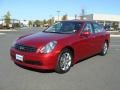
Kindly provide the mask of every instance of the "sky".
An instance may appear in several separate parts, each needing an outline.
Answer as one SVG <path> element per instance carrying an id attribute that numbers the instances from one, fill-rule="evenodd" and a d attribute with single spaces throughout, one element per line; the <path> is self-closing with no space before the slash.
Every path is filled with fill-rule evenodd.
<path id="1" fill-rule="evenodd" d="M 102 14 L 107 14 L 120 15 L 120 0 L 0 0 L 0 18 L 2 18 L 6 13 L 8 10 L 11 14 L 11 17 L 15 19 L 28 20 L 43 19 L 47 19 L 58 15 L 57 11 L 60 11 L 60 14 L 61 16 L 65 14 L 69 15 L 74 17 L 75 14 L 79 15 L 81 14 L 81 10 L 83 9 L 85 10 L 85 14 L 97 13 Z"/>

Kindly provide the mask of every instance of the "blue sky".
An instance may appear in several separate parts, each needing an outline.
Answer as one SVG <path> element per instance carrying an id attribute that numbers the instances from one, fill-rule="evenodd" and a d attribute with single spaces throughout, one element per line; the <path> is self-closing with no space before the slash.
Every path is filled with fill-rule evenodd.
<path id="1" fill-rule="evenodd" d="M 100 13 L 111 14 L 115 14 L 120 15 L 120 0 L 0 0 L 0 18 L 8 11 L 10 11 L 12 18 L 19 19 L 24 19 L 29 20 L 34 19 L 32 20 L 39 19 L 45 19 L 49 18 L 53 16 L 57 16 L 57 12 L 55 11 L 61 11 L 60 14 L 61 15 L 67 14 L 71 16 L 74 16 L 75 14 L 80 15 L 81 13 L 81 9 L 84 8 L 86 13 L 86 14 L 95 13 Z"/>

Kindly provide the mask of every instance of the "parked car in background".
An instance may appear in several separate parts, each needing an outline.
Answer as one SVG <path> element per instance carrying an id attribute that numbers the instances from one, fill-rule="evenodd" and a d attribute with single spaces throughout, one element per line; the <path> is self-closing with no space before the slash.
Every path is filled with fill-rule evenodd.
<path id="1" fill-rule="evenodd" d="M 79 61 L 94 55 L 99 54 L 103 56 L 107 54 L 108 49 L 110 40 L 110 34 L 104 30 L 104 27 L 95 22 L 91 21 L 84 21 L 74 20 L 70 20 L 68 21 L 60 21 L 56 23 L 50 27 L 45 30 L 44 31 L 33 34 L 22 36 L 17 39 L 13 44 L 11 47 L 10 52 L 11 57 L 12 59 L 16 64 L 31 68 L 40 69 L 54 70 L 58 73 L 65 73 L 69 71 L 72 65 L 76 64 Z"/>
<path id="2" fill-rule="evenodd" d="M 104 28 L 106 31 L 115 31 L 115 29 L 110 25 L 105 25 Z"/>

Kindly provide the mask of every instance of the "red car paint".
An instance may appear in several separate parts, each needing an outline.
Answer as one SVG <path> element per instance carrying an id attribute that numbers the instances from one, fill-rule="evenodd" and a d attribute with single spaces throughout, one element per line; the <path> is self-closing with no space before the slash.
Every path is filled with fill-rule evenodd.
<path id="1" fill-rule="evenodd" d="M 41 32 L 30 35 L 28 35 L 21 37 L 16 42 L 17 44 L 21 44 L 23 45 L 37 48 L 38 49 L 34 52 L 28 52 L 20 51 L 16 49 L 13 47 L 11 47 L 10 52 L 11 57 L 14 62 L 20 65 L 32 68 L 39 69 L 55 69 L 57 60 L 60 53 L 64 48 L 68 47 L 72 49 L 74 53 L 73 61 L 73 65 L 74 64 L 80 60 L 84 59 L 85 58 L 89 57 L 96 54 L 100 52 L 102 48 L 104 42 L 107 41 L 109 43 L 110 38 L 110 34 L 105 31 L 98 33 L 90 34 L 89 36 L 84 36 L 82 33 L 82 31 L 84 27 L 87 22 L 92 23 L 94 22 L 90 21 L 78 21 L 75 20 L 71 21 L 66 21 L 69 22 L 80 22 L 82 26 L 74 33 L 68 34 L 57 33 L 53 33 Z M 58 42 L 54 49 L 49 53 L 48 54 L 40 53 L 39 50 L 48 43 L 52 41 L 56 41 Z M 20 61 L 16 60 L 16 54 L 22 55 L 23 57 L 23 61 Z M 85 34 L 87 35 L 87 33 Z"/>

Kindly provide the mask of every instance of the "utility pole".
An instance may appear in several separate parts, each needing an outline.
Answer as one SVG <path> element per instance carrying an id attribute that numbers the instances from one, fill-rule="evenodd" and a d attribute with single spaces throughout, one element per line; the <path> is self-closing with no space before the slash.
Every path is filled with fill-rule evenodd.
<path id="1" fill-rule="evenodd" d="M 4 17 L 4 16 L 1 16 L 2 25 L 3 27 Z"/>
<path id="2" fill-rule="evenodd" d="M 75 21 L 77 18 L 77 14 L 75 14 Z"/>
<path id="3" fill-rule="evenodd" d="M 81 10 L 82 16 L 82 20 L 84 20 L 85 12 L 85 10 L 83 9 Z"/>
<path id="4" fill-rule="evenodd" d="M 57 11 L 58 15 L 58 22 L 59 20 L 60 11 Z"/>

